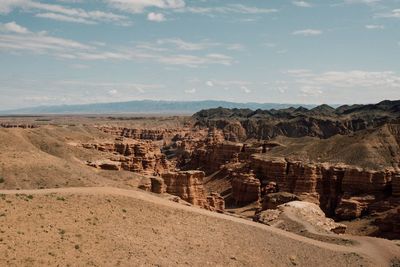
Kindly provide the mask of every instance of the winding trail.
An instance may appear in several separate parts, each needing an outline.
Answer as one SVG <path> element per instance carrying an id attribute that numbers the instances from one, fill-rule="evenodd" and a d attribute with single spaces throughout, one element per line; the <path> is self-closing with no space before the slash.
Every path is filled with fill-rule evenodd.
<path id="1" fill-rule="evenodd" d="M 354 242 L 354 245 L 350 246 L 346 246 L 353 252 L 359 253 L 369 257 L 377 266 L 390 266 L 390 260 L 396 257 L 400 257 L 400 251 L 398 246 L 393 246 L 392 242 L 386 239 L 370 237 L 363 236 L 345 235 L 325 234 L 318 231 L 310 224 L 301 220 L 297 217 L 295 213 L 291 212 L 290 210 L 286 210 L 286 216 L 291 220 L 303 226 L 305 230 L 313 234 L 323 237 L 334 237 L 346 239 Z"/>
<path id="2" fill-rule="evenodd" d="M 176 209 L 180 209 L 186 211 L 231 221 L 242 224 L 248 225 L 268 231 L 290 239 L 302 242 L 314 246 L 333 251 L 347 253 L 355 253 L 361 255 L 371 261 L 374 266 L 389 266 L 392 259 L 396 257 L 400 257 L 400 247 L 393 242 L 388 240 L 378 238 L 346 235 L 339 236 L 356 242 L 356 245 L 346 246 L 323 242 L 305 237 L 279 229 L 262 224 L 224 214 L 217 213 L 191 206 L 191 207 L 163 199 L 153 194 L 138 190 L 131 190 L 109 187 L 73 187 L 71 188 L 37 189 L 25 190 L 0 190 L 0 194 L 49 194 L 53 193 L 62 194 L 113 195 L 129 197 Z M 292 218 L 308 229 L 310 227 L 297 219 Z"/>

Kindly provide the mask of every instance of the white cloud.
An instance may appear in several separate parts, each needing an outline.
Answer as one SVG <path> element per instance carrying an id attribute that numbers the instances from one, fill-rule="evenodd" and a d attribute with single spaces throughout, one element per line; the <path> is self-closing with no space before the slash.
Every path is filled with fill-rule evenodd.
<path id="1" fill-rule="evenodd" d="M 192 94 L 196 93 L 196 89 L 194 88 L 190 89 L 188 89 L 184 91 L 186 94 Z"/>
<path id="2" fill-rule="evenodd" d="M 187 55 L 183 54 L 176 55 L 160 55 L 154 56 L 155 60 L 161 63 L 171 65 L 182 65 L 190 67 L 197 67 L 202 65 L 215 64 L 230 66 L 233 62 L 232 58 L 228 56 L 220 54 L 208 54 L 204 56 Z"/>
<path id="3" fill-rule="evenodd" d="M 112 96 L 116 96 L 114 95 L 118 94 L 118 91 L 116 89 L 112 89 L 108 91 L 108 95 Z"/>
<path id="4" fill-rule="evenodd" d="M 365 28 L 369 30 L 382 29 L 386 28 L 383 26 L 385 25 L 365 25 Z"/>
<path id="5" fill-rule="evenodd" d="M 241 44 L 236 43 L 232 44 L 228 44 L 216 42 L 214 42 L 207 40 L 203 40 L 196 42 L 191 42 L 183 40 L 179 38 L 168 38 L 166 39 L 158 39 L 156 43 L 158 47 L 156 47 L 151 43 L 142 43 L 141 46 L 148 49 L 157 51 L 170 49 L 171 47 L 175 48 L 179 50 L 190 51 L 196 51 L 205 50 L 218 47 L 221 47 L 228 50 L 237 51 L 243 51 L 245 47 Z"/>
<path id="6" fill-rule="evenodd" d="M 321 35 L 323 32 L 321 30 L 311 29 L 306 29 L 302 30 L 298 30 L 291 33 L 294 35 L 310 36 L 314 36 Z"/>
<path id="7" fill-rule="evenodd" d="M 2 24 L 0 22 L 0 32 L 12 32 L 20 34 L 25 34 L 29 33 L 29 31 L 28 29 L 17 24 L 17 23 L 13 21 L 8 23 Z"/>
<path id="8" fill-rule="evenodd" d="M 61 14 L 53 13 L 39 13 L 35 15 L 35 17 L 44 18 L 60 21 L 69 22 L 79 23 L 88 24 L 96 24 L 96 22 L 82 18 L 76 17 L 72 17 Z"/>
<path id="9" fill-rule="evenodd" d="M 375 17 L 380 18 L 399 18 L 400 20 L 400 9 L 393 9 L 390 13 L 386 13 L 376 14 Z"/>
<path id="10" fill-rule="evenodd" d="M 56 55 L 65 53 L 69 52 L 82 51 L 88 51 L 94 49 L 93 47 L 71 40 L 61 38 L 53 37 L 41 32 L 37 33 L 31 32 L 23 27 L 18 25 L 13 26 L 15 34 L 0 34 L 0 50 L 7 51 L 25 52 L 29 52 L 37 54 L 49 54 Z"/>
<path id="11" fill-rule="evenodd" d="M 150 12 L 147 16 L 147 20 L 156 22 L 160 22 L 165 21 L 165 16 L 161 13 Z"/>
<path id="12" fill-rule="evenodd" d="M 369 5 L 378 3 L 382 1 L 383 0 L 344 0 L 344 3 L 347 4 L 365 4 Z"/>
<path id="13" fill-rule="evenodd" d="M 207 86 L 212 87 L 214 86 L 214 83 L 211 81 L 207 81 L 206 84 Z"/>
<path id="14" fill-rule="evenodd" d="M 268 43 L 263 43 L 262 46 L 270 48 L 273 48 L 277 46 L 277 44 L 276 43 L 266 42 Z"/>
<path id="15" fill-rule="evenodd" d="M 91 42 L 90 45 L 67 39 L 50 36 L 45 32 L 32 32 L 25 28 L 15 23 L 9 23 L 5 24 L 0 24 L 0 30 L 7 34 L 0 34 L 0 51 L 15 53 L 22 53 L 45 54 L 59 58 L 69 60 L 83 60 L 87 61 L 100 60 L 129 61 L 151 61 L 167 65 L 172 65 L 192 67 L 196 67 L 205 66 L 213 64 L 229 66 L 233 64 L 234 60 L 231 56 L 218 53 L 209 53 L 202 55 L 181 54 L 171 50 L 166 49 L 154 50 L 149 50 L 140 44 L 136 47 L 120 47 L 106 46 L 102 43 L 95 42 Z M 184 48 L 189 51 L 195 50 L 196 46 L 192 46 L 186 47 L 184 43 Z"/>
<path id="16" fill-rule="evenodd" d="M 361 90 L 363 88 L 400 88 L 400 75 L 392 71 L 378 71 L 374 72 L 370 71 L 354 70 L 345 72 L 341 71 L 329 71 L 320 73 L 316 73 L 310 70 L 293 70 L 285 72 L 295 78 L 296 83 L 306 86 L 314 88 L 356 88 Z"/>
<path id="17" fill-rule="evenodd" d="M 247 87 L 245 86 L 241 86 L 240 88 L 243 92 L 247 94 L 251 93 L 251 90 Z"/>
<path id="18" fill-rule="evenodd" d="M 107 2 L 113 7 L 125 12 L 136 13 L 140 13 L 144 12 L 146 8 L 172 9 L 176 9 L 185 7 L 185 1 L 181 0 L 104 0 Z"/>
<path id="19" fill-rule="evenodd" d="M 292 4 L 299 7 L 312 7 L 312 4 L 309 3 L 305 1 L 292 1 Z"/>
<path id="20" fill-rule="evenodd" d="M 30 2 L 30 0 L 1 0 L 0 3 L 0 13 L 3 14 L 7 14 L 11 12 L 14 8 L 23 6 L 28 5 L 26 4 Z"/>
<path id="21" fill-rule="evenodd" d="M 241 4 L 229 4 L 225 6 L 213 7 L 194 7 L 194 6 L 183 8 L 185 9 L 179 9 L 176 11 L 183 12 L 188 12 L 192 13 L 199 14 L 209 15 L 217 13 L 222 14 L 236 13 L 241 14 L 264 14 L 275 13 L 279 11 L 277 9 L 267 8 L 263 8 L 248 6 Z"/>
<path id="22" fill-rule="evenodd" d="M 230 44 L 226 45 L 226 49 L 236 51 L 244 51 L 245 49 L 245 47 L 241 44 L 235 43 L 237 44 Z"/>
<path id="23" fill-rule="evenodd" d="M 131 25 L 129 18 L 125 16 L 108 12 L 104 12 L 99 10 L 95 10 L 87 11 L 83 9 L 79 8 L 72 8 L 62 5 L 42 3 L 31 0 L 2 0 L 0 3 L 0 13 L 4 13 L 6 14 L 17 8 L 21 9 L 23 11 L 37 12 L 36 15 L 37 17 L 44 18 L 61 21 L 78 23 L 91 24 L 95 24 L 99 22 L 103 22 L 112 23 L 123 26 L 127 26 Z"/>
<path id="24" fill-rule="evenodd" d="M 323 93 L 320 87 L 314 86 L 302 86 L 300 90 L 302 96 L 309 97 L 315 97 L 320 95 L 323 94 Z"/>
<path id="25" fill-rule="evenodd" d="M 221 45 L 222 44 L 217 43 L 207 42 L 208 41 L 195 43 L 185 41 L 179 38 L 171 38 L 169 39 L 161 39 L 157 40 L 157 44 L 162 45 L 166 45 L 170 44 L 181 50 L 193 51 L 200 50 L 204 50 L 213 47 Z"/>

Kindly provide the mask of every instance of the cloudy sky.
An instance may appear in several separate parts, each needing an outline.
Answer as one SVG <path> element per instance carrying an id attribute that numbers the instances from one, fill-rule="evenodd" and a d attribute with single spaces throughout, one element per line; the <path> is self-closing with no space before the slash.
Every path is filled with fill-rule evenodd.
<path id="1" fill-rule="evenodd" d="M 42 105 L 123 101 L 144 99 L 167 100 L 193 100 L 214 99 L 240 102 L 321 103 L 339 104 L 344 103 L 369 103 L 387 99 L 400 99 L 400 0 L 332 0 L 326 1 L 242 0 L 11 0 L 0 0 L 0 109 L 6 109 Z"/>

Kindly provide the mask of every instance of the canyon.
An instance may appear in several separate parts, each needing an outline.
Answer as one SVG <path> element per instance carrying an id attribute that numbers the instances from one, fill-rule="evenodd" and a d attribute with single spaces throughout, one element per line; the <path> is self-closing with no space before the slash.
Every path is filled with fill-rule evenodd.
<path id="1" fill-rule="evenodd" d="M 400 101 L 385 102 L 374 105 L 332 108 L 325 105 L 309 110 L 302 108 L 296 109 L 256 111 L 221 108 L 201 111 L 190 117 L 145 118 L 117 117 L 80 117 L 66 118 L 60 117 L 0 119 L 2 156 L 0 189 L 13 189 L 24 190 L 66 187 L 81 187 L 104 186 L 142 191 L 170 202 L 176 202 L 180 205 L 222 214 L 284 230 L 309 238 L 328 243 L 343 244 L 347 242 L 343 234 L 374 236 L 393 240 L 400 239 L 400 171 L 399 167 L 400 151 Z"/>

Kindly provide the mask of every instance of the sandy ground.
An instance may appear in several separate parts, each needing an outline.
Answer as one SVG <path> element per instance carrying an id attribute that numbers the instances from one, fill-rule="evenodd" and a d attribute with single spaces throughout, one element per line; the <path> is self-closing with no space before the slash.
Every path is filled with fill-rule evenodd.
<path id="1" fill-rule="evenodd" d="M 175 203 L 145 192 L 105 187 L 100 188 L 70 188 L 31 190 L 2 190 L 0 198 L 0 266 L 169 266 L 183 265 L 196 266 L 370 266 L 389 266 L 391 258 L 400 254 L 400 248 L 390 241 L 372 238 L 361 238 L 356 246 L 342 246 L 320 242 L 260 224 L 237 218 Z"/>

